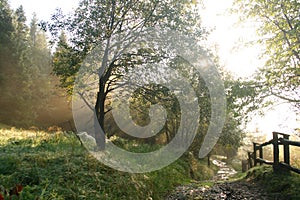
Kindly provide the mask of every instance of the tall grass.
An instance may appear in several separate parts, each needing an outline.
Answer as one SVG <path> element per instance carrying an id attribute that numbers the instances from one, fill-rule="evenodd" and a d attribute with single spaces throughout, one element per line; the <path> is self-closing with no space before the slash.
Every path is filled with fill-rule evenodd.
<path id="1" fill-rule="evenodd" d="M 177 185 L 187 182 L 192 178 L 205 179 L 212 175 L 212 170 L 206 167 L 204 163 L 189 159 L 188 156 L 184 156 L 169 166 L 155 172 L 140 174 L 132 174 L 117 171 L 103 165 L 99 161 L 95 159 L 83 148 L 78 140 L 73 133 L 60 131 L 52 132 L 48 132 L 36 130 L 24 130 L 0 126 L 0 187 L 7 190 L 20 184 L 24 187 L 20 195 L 19 199 L 37 199 L 41 200 L 52 199 L 121 199 L 127 200 L 134 199 L 163 199 L 164 196 Z M 128 149 L 135 149 L 136 152 L 142 152 L 149 149 L 148 146 L 137 148 L 135 144 L 134 147 L 128 147 Z"/>

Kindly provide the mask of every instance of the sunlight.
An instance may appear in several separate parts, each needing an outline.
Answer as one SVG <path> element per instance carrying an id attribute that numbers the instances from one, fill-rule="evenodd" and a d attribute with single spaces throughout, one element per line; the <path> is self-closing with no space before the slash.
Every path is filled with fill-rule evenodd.
<path id="1" fill-rule="evenodd" d="M 204 0 L 205 9 L 201 10 L 202 14 L 202 18 L 204 26 L 214 30 L 213 31 L 208 38 L 207 45 L 211 46 L 211 48 L 220 58 L 221 65 L 225 66 L 229 71 L 234 73 L 238 77 L 248 77 L 252 75 L 259 67 L 261 67 L 263 62 L 259 59 L 259 55 L 262 48 L 260 45 L 245 47 L 245 43 L 255 40 L 257 37 L 255 30 L 255 22 L 241 25 L 237 25 L 238 21 L 238 16 L 233 14 L 229 14 L 229 10 L 232 6 L 232 0 L 225 1 L 211 0 Z"/>
<path id="2" fill-rule="evenodd" d="M 85 0 L 0 0 L 0 100 L 0 200 L 9 199 L 162 199 L 258 199 L 300 199 L 300 177 L 300 77 L 298 71 L 300 59 L 297 51 L 300 43 L 297 39 L 300 13 L 299 1 L 255 0 Z"/>

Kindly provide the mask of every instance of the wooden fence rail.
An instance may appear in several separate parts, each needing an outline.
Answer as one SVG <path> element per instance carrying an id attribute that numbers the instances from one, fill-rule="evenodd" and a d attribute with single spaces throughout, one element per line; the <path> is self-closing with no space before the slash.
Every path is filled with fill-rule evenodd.
<path id="1" fill-rule="evenodd" d="M 280 171 L 284 169 L 286 170 L 290 170 L 300 174 L 300 169 L 292 166 L 290 164 L 290 146 L 295 146 L 300 147 L 300 142 L 298 141 L 293 141 L 289 140 L 289 135 L 284 133 L 274 132 L 273 133 L 273 139 L 269 141 L 262 144 L 254 143 L 253 144 L 253 151 L 252 153 L 248 152 L 248 164 L 249 168 L 251 168 L 259 163 L 260 165 L 264 164 L 273 165 L 274 172 L 276 172 Z M 273 161 L 270 161 L 263 159 L 263 147 L 267 146 L 269 145 L 273 145 Z M 279 157 L 279 145 L 283 145 L 283 154 L 284 158 L 283 162 L 280 162 Z"/>

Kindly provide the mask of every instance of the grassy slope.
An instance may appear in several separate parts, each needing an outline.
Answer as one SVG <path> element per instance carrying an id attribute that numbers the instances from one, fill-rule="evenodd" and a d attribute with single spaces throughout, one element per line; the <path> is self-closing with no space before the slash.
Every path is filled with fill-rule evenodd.
<path id="1" fill-rule="evenodd" d="M 279 195 L 282 199 L 296 200 L 300 199 L 300 175 L 293 172 L 287 172 L 289 173 L 284 172 L 280 173 L 274 173 L 272 167 L 263 165 L 264 166 L 255 167 L 251 169 L 246 173 L 242 174 L 239 174 L 241 179 L 245 180 L 246 181 L 252 181 L 257 183 L 261 185 L 270 195 L 271 197 L 273 194 L 274 198 Z"/>
<path id="2" fill-rule="evenodd" d="M 144 174 L 133 174 L 120 172 L 107 167 L 103 165 L 88 154 L 76 139 L 73 134 L 61 132 L 48 133 L 41 131 L 29 131 L 16 129 L 1 125 L 0 128 L 0 189 L 4 187 L 8 189 L 20 184 L 24 187 L 20 199 L 34 199 L 39 198 L 39 200 L 48 199 L 148 199 L 160 199 L 170 190 L 175 186 L 190 180 L 191 174 L 197 178 L 207 179 L 212 174 L 212 170 L 205 167 L 205 162 L 196 164 L 192 158 L 192 161 L 182 158 L 162 170 Z M 194 173 L 191 173 L 191 168 L 193 168 Z"/>

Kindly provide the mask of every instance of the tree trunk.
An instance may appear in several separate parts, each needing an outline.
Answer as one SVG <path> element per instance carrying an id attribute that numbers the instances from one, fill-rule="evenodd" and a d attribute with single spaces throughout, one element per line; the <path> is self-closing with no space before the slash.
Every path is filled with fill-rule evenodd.
<path id="1" fill-rule="evenodd" d="M 104 87 L 100 86 L 99 91 L 97 94 L 97 99 L 95 107 L 95 118 L 94 123 L 95 133 L 95 137 L 98 149 L 99 150 L 104 150 L 105 148 L 106 137 L 105 136 L 104 122 L 105 110 L 105 96 Z M 100 82 L 102 82 L 101 80 Z"/>

